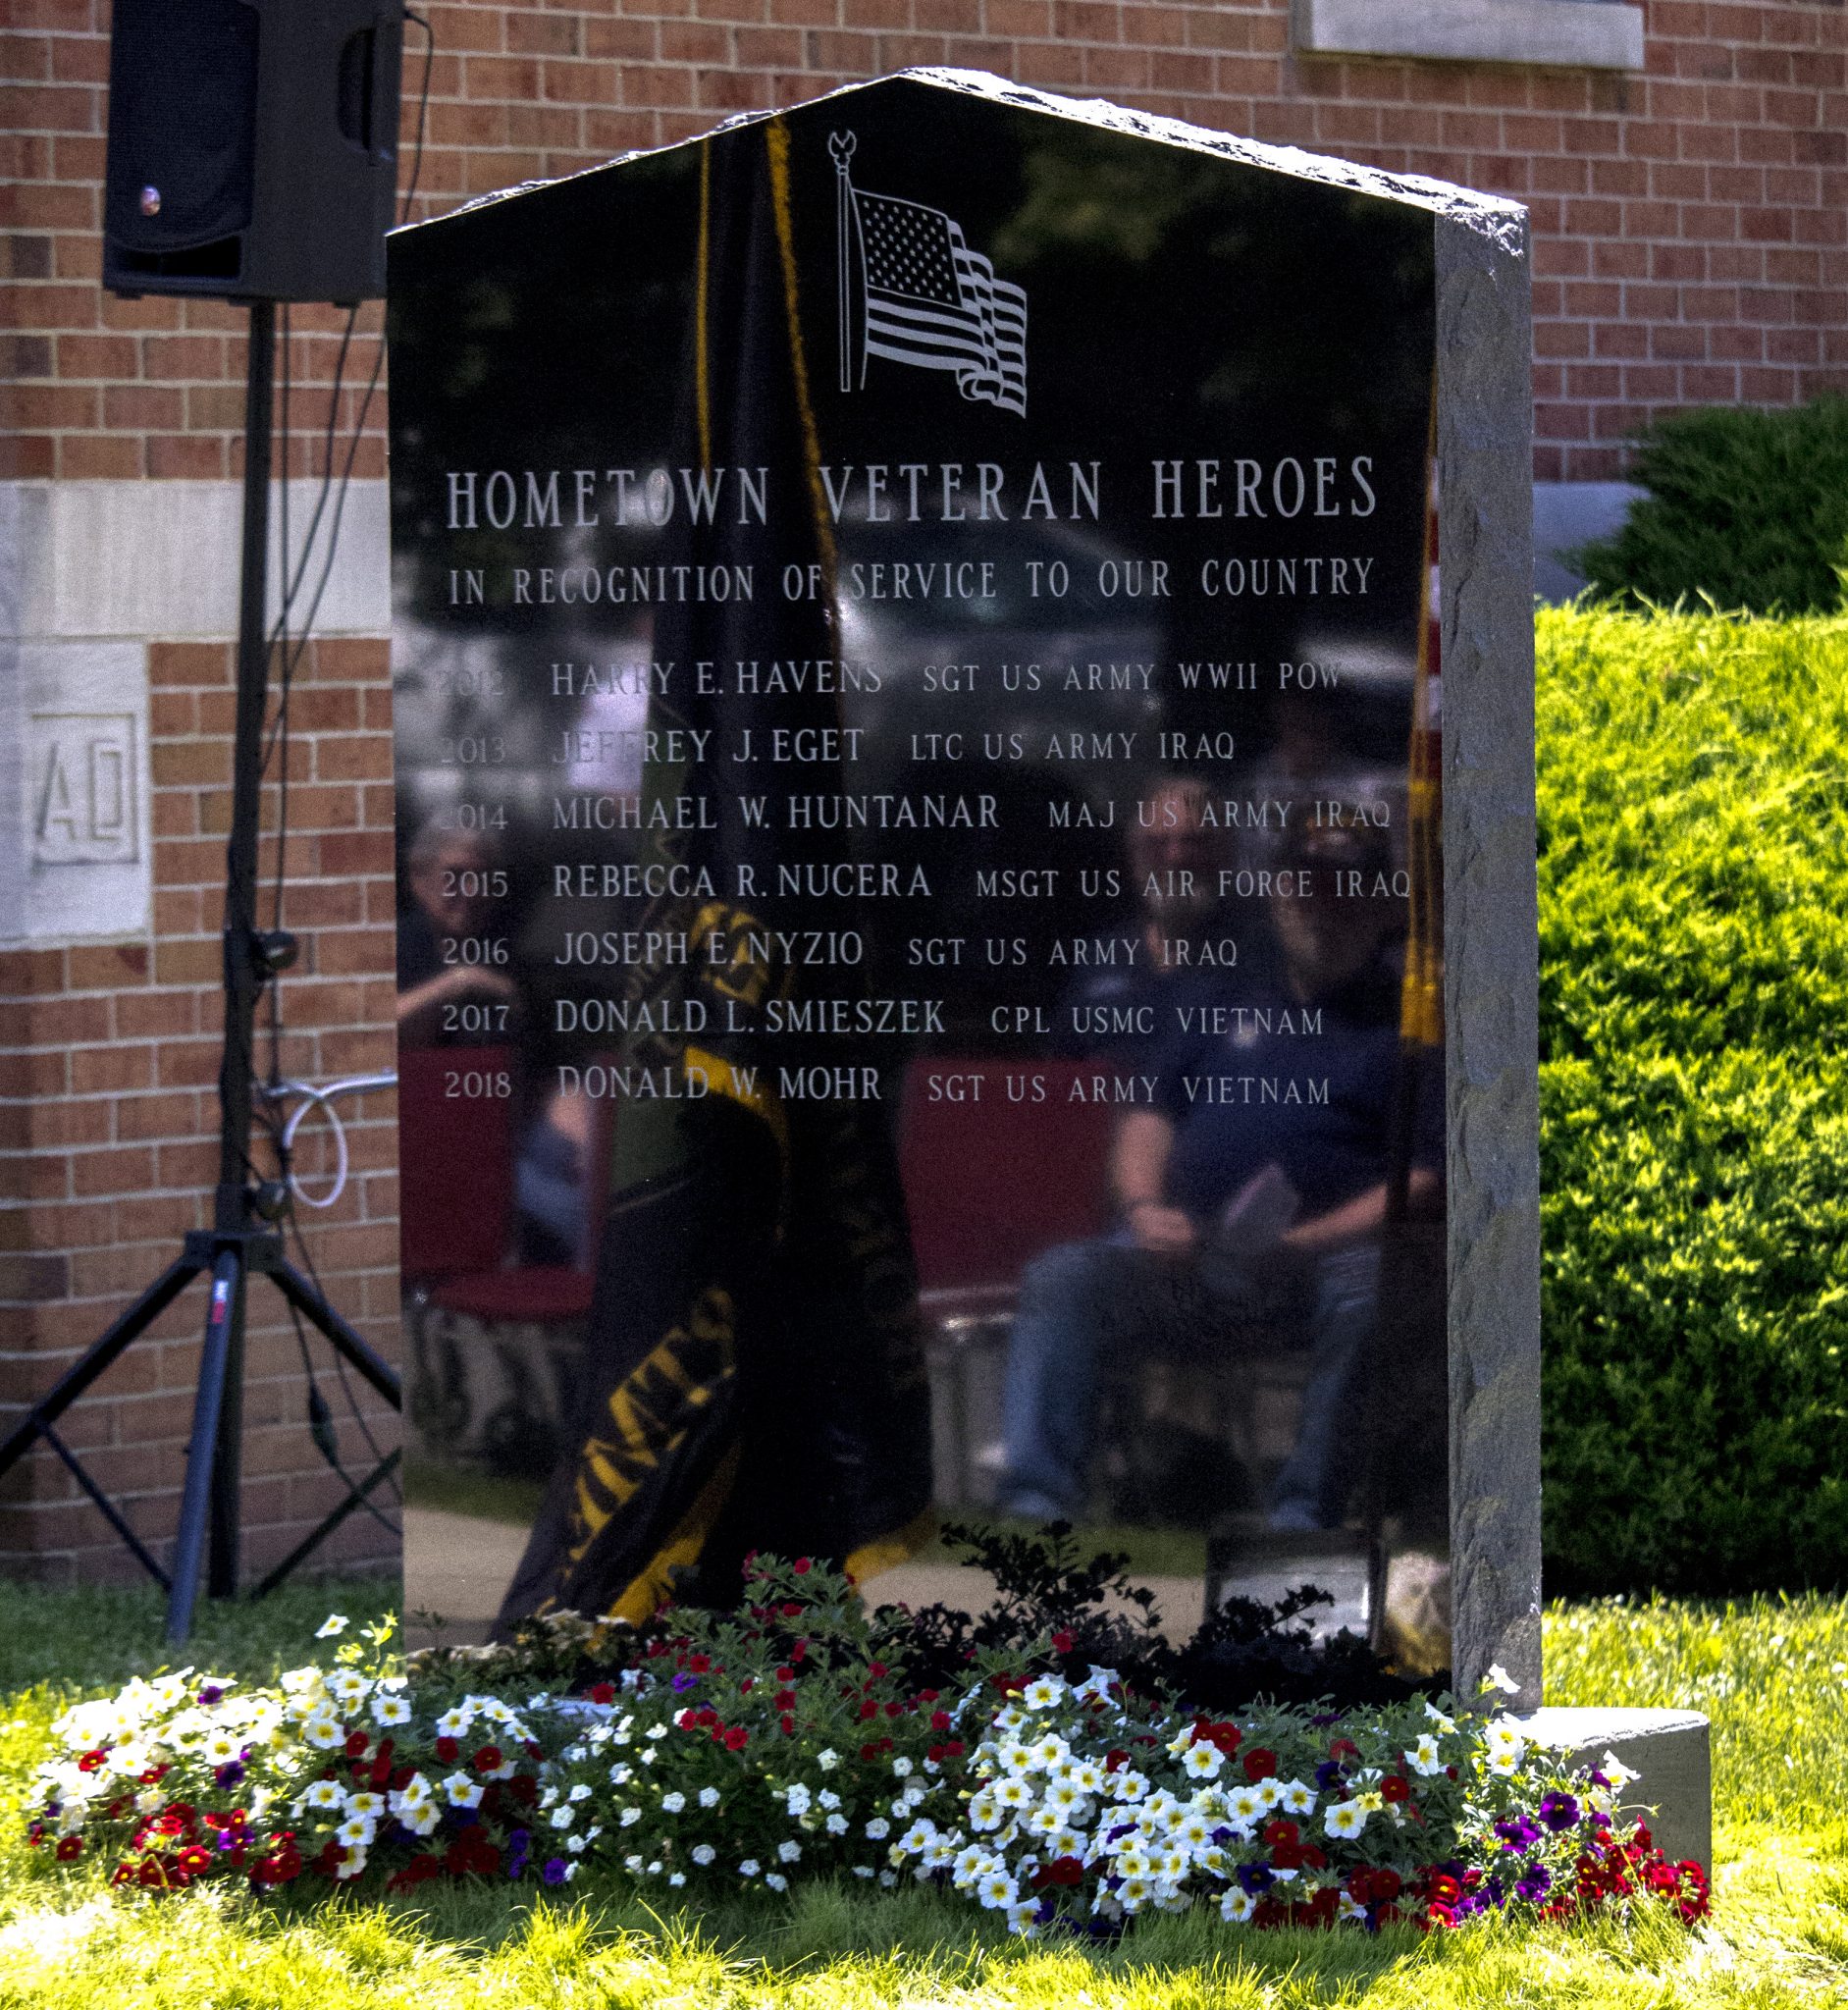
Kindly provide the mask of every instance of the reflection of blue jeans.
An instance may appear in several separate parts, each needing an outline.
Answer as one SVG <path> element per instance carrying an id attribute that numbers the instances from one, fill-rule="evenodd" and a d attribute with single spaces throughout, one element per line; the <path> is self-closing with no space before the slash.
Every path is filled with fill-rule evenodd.
<path id="1" fill-rule="evenodd" d="M 1055 1247 L 1026 1266 L 1010 1340 L 1004 1394 L 1004 1426 L 1008 1463 L 1003 1508 L 1026 1516 L 1077 1518 L 1083 1511 L 1099 1373 L 1105 1361 L 1155 1353 L 1185 1362 L 1209 1362 L 1219 1350 L 1219 1334 L 1239 1314 L 1263 1317 L 1250 1270 L 1212 1250 L 1190 1264 L 1153 1256 L 1119 1238 Z M 1340 1523 L 1355 1471 L 1355 1403 L 1377 1307 L 1379 1249 L 1363 1243 L 1326 1253 L 1308 1264 L 1299 1314 L 1312 1354 L 1295 1444 L 1273 1487 L 1268 1510 L 1274 1527 L 1324 1528 Z"/>

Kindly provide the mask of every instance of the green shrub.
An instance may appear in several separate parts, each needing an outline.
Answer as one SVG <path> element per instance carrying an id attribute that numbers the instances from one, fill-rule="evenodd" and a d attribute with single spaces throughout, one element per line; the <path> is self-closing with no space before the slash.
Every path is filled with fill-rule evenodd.
<path id="1" fill-rule="evenodd" d="M 1625 615 L 1605 608 L 1543 611 L 1539 624 L 1539 826 L 1547 1585 L 1553 1594 L 1640 1588 L 1708 1593 L 1848 1583 L 1848 621 Z"/>
<path id="2" fill-rule="evenodd" d="M 1791 613 L 1833 610 L 1842 601 L 1841 567 L 1848 563 L 1848 399 L 1832 397 L 1802 407 L 1772 411 L 1725 407 L 1697 408 L 1663 418 L 1643 433 L 1632 477 L 1648 491 L 1614 538 L 1583 547 L 1574 556 L 1595 594 L 1666 605 L 1705 596 L 1720 608 Z"/>

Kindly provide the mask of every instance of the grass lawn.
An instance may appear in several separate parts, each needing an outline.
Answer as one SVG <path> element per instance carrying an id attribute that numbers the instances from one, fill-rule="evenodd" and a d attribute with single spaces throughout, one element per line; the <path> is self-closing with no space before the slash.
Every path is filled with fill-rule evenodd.
<path id="1" fill-rule="evenodd" d="M 1466 2006 L 1644 2010 L 1680 2006 L 1848 2006 L 1848 1603 L 1811 1598 L 1716 1608 L 1675 1603 L 1556 1606 L 1546 1623 L 1551 1701 L 1683 1705 L 1710 1712 L 1716 1726 L 1717 1852 L 1714 1922 L 1695 1934 L 1656 1920 L 1630 1938 L 1607 1930 L 1518 1937 L 1488 1928 L 1422 1942 L 1414 1933 L 1241 1933 L 1204 1916 L 1150 1921 L 1102 1953 L 1012 1943 L 962 1900 L 916 1892 L 870 1897 L 824 1888 L 695 1915 L 654 1915 L 614 1890 L 567 1904 L 483 1889 L 401 1903 L 256 1904 L 209 1889 L 163 1901 L 109 1896 L 97 1877 L 53 1875 L 21 1842 L 21 1789 L 50 1719 L 66 1702 L 165 1665 L 156 1601 L 142 1592 L 46 1592 L 13 1586 L 0 1645 L 0 2002 L 79 2010 L 324 2010 L 402 2005 L 404 2010 L 788 2006 L 788 2010 L 1104 2010 L 1104 2006 L 1368 2006 L 1368 2010 L 1466 2010 Z M 186 1661 L 260 1675 L 302 1656 L 312 1627 L 332 1605 L 357 1617 L 388 1603 L 383 1585 L 290 1588 L 261 1608 L 205 1613 Z"/>

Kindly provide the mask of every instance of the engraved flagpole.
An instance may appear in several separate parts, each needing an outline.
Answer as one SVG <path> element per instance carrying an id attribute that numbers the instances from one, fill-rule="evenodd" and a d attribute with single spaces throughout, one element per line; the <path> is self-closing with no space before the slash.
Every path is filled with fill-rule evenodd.
<path id="1" fill-rule="evenodd" d="M 858 139 L 852 132 L 830 133 L 829 149 L 837 170 L 837 242 L 839 283 L 838 297 L 839 388 L 844 393 L 852 391 L 852 283 L 850 273 L 850 253 L 853 231 L 853 192 L 850 178 L 850 164 Z"/>

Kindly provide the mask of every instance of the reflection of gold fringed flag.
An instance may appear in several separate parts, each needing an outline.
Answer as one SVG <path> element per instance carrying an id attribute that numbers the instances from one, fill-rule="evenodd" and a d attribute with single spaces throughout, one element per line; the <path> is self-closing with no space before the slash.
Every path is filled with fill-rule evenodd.
<path id="1" fill-rule="evenodd" d="M 1435 448 L 1435 395 L 1427 455 L 1427 503 L 1423 544 L 1422 588 L 1408 761 L 1407 867 L 1409 881 L 1409 911 L 1401 993 L 1400 1047 L 1388 1181 L 1389 1218 L 1401 1223 L 1408 1212 L 1413 1121 L 1429 1071 L 1441 1068 L 1444 1043 L 1441 678 L 1439 531 L 1439 477 Z"/>
<path id="2" fill-rule="evenodd" d="M 823 859 L 787 812 L 786 793 L 822 782 L 814 769 L 765 780 L 749 814 L 709 767 L 648 769 L 649 798 L 703 795 L 709 816 L 694 829 L 649 820 L 654 859 L 707 878 L 642 917 L 649 938 L 700 946 L 626 972 L 627 996 L 661 1006 L 653 1031 L 628 1034 L 619 1061 L 671 1089 L 622 1103 L 571 1450 L 554 1475 L 498 1626 L 560 1607 L 642 1619 L 666 1596 L 732 1604 L 748 1549 L 829 1556 L 862 1575 L 896 1560 L 929 1533 L 929 1417 L 911 1246 L 892 1144 L 876 1110 L 854 1098 L 784 1096 L 779 1076 L 864 1066 L 865 1056 L 827 1038 L 779 1036 L 767 1054 L 750 1026 L 766 999 L 799 999 L 805 976 L 778 951 L 779 929 L 854 926 L 851 903 L 768 895 L 780 868 Z M 747 609 L 732 602 L 667 604 L 652 635 L 655 658 L 682 662 L 835 657 L 834 554 L 802 335 L 787 130 L 777 121 L 701 145 L 697 265 L 690 298 L 692 408 L 679 423 L 702 467 L 803 467 L 814 505 L 746 524 L 685 522 L 680 555 L 691 565 L 754 561 L 767 577 L 820 577 L 820 596 Z M 719 686 L 651 694 L 649 726 L 709 732 L 713 747 L 735 747 L 741 733 L 840 726 L 833 696 L 747 693 Z"/>
<path id="3" fill-rule="evenodd" d="M 1442 807 L 1439 526 L 1439 477 L 1434 450 L 1429 453 L 1423 599 L 1414 688 L 1409 759 L 1409 844 L 1410 913 L 1401 1005 L 1401 1035 L 1406 1041 L 1440 1049 L 1443 1043 L 1443 907 L 1441 830 Z"/>

